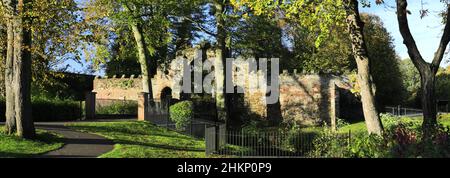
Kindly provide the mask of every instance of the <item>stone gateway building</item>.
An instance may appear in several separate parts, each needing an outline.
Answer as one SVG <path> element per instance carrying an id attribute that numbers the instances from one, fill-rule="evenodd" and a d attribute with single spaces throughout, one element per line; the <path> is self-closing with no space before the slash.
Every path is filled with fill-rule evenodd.
<path id="1" fill-rule="evenodd" d="M 280 122 L 287 121 L 295 121 L 300 124 L 305 125 L 318 125 L 325 122 L 331 124 L 335 123 L 336 118 L 343 118 L 358 117 L 362 111 L 339 106 L 343 104 L 348 105 L 352 103 L 358 107 L 358 100 L 349 92 L 351 85 L 345 78 L 326 74 L 313 74 L 299 73 L 296 71 L 282 71 L 279 77 L 279 88 L 280 94 L 279 101 L 274 104 L 269 104 L 265 103 L 267 95 L 265 91 L 253 92 L 249 92 L 248 88 L 249 86 L 248 75 L 256 75 L 257 78 L 263 73 L 259 71 L 249 73 L 247 68 L 241 69 L 233 68 L 233 81 L 235 90 L 243 89 L 244 93 L 227 94 L 229 101 L 228 107 L 231 112 L 231 118 L 250 118 Z M 111 77 L 97 77 L 94 81 L 94 91 L 97 99 L 103 100 L 107 99 L 126 100 L 138 100 L 142 87 L 141 76 L 113 76 Z M 181 90 L 182 82 L 180 75 L 184 72 L 182 67 L 175 60 L 165 69 L 159 68 L 152 79 L 153 88 L 153 98 L 157 100 L 170 95 L 173 99 L 183 100 L 187 98 Z M 213 63 L 215 58 L 214 50 L 205 50 L 198 52 L 198 49 L 190 49 L 182 52 L 178 57 L 191 61 L 191 65 L 195 57 L 201 57 L 203 61 L 208 60 Z M 238 77 L 245 77 L 247 80 L 237 82 Z M 240 113 L 233 116 L 233 110 Z M 211 96 L 214 97 L 214 91 Z M 239 66 L 239 59 L 237 63 Z"/>

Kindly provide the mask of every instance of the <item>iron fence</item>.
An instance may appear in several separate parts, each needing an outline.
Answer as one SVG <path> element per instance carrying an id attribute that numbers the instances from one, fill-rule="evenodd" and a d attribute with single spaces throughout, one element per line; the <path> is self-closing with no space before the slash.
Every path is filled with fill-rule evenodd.
<path id="1" fill-rule="evenodd" d="M 421 109 L 407 108 L 406 108 L 399 106 L 395 107 L 385 107 L 385 112 L 391 114 L 395 116 L 418 116 L 422 115 L 423 111 Z"/>
<path id="2" fill-rule="evenodd" d="M 198 114 L 197 112 L 183 128 L 176 128 L 176 123 L 170 119 L 170 105 L 174 103 L 172 103 L 171 99 L 167 98 L 167 99 L 158 100 L 153 100 L 153 102 L 149 102 L 148 107 L 148 111 L 146 112 L 148 121 L 158 126 L 164 127 L 168 129 L 174 130 L 184 134 L 203 139 L 205 136 L 205 131 L 206 127 L 216 126 L 220 125 L 220 122 L 216 122 L 211 120 L 207 120 L 211 116 L 207 114 Z"/>
<path id="3" fill-rule="evenodd" d="M 313 150 L 313 141 L 316 136 L 312 133 L 296 132 L 294 133 L 278 131 L 255 132 L 235 131 L 217 131 L 216 128 L 207 128 L 207 131 L 205 139 L 207 148 L 206 151 L 207 154 L 213 154 L 233 156 L 244 157 L 309 157 L 308 153 Z M 222 142 L 219 140 L 224 139 Z"/>
<path id="4" fill-rule="evenodd" d="M 172 124 L 174 124 L 170 119 L 169 106 L 170 108 L 170 101 L 169 99 L 157 100 L 155 99 L 148 102 L 147 111 L 146 110 L 147 117 L 151 123 L 161 126 L 168 126 Z"/>

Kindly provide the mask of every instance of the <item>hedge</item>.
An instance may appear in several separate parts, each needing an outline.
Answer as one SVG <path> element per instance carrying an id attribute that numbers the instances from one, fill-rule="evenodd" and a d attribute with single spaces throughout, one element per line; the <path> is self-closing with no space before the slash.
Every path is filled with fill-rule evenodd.
<path id="1" fill-rule="evenodd" d="M 38 98 L 32 98 L 32 117 L 35 122 L 50 121 L 71 121 L 76 120 L 82 117 L 82 109 L 79 101 L 67 100 L 54 99 Z M 0 121 L 5 121 L 5 113 L 6 107 L 4 99 L 0 99 Z"/>

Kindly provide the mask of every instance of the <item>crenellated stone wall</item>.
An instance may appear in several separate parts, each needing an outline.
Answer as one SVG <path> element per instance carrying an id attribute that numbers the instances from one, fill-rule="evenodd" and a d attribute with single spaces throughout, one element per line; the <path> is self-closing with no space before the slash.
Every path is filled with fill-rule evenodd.
<path id="1" fill-rule="evenodd" d="M 102 77 L 104 78 L 96 77 L 94 80 L 94 85 L 93 83 L 94 88 L 93 92 L 96 92 L 96 98 L 99 99 L 130 100 L 138 100 L 138 95 L 142 90 L 142 82 L 141 77 L 136 77 L 132 76 L 128 78 L 122 77 L 119 78 L 115 76 L 111 77 Z"/>
<path id="2" fill-rule="evenodd" d="M 249 91 L 250 82 L 254 82 L 253 79 L 261 79 L 270 84 L 270 81 L 267 82 L 261 71 L 249 72 L 245 64 L 243 59 L 238 59 L 236 63 L 239 69 L 233 67 L 233 80 L 235 87 L 244 89 L 244 93 L 239 95 L 244 101 L 244 106 L 248 115 L 254 116 L 260 119 L 271 119 L 284 121 L 293 120 L 305 125 L 316 125 L 324 122 L 331 123 L 335 123 L 334 119 L 339 116 L 340 111 L 339 102 L 340 98 L 338 93 L 342 90 L 348 90 L 352 87 L 344 78 L 331 75 L 327 75 L 313 74 L 283 71 L 279 76 L 280 86 L 279 88 L 280 92 L 279 102 L 271 105 L 266 104 L 266 90 L 256 91 Z M 138 100 L 138 95 L 141 91 L 142 86 L 141 77 L 132 77 L 128 78 L 122 77 L 99 78 L 98 76 L 94 81 L 94 90 L 97 94 L 97 99 L 117 99 Z M 163 90 L 169 88 L 171 89 L 173 98 L 180 99 L 182 78 L 180 78 L 184 71 L 182 66 L 174 60 L 169 66 L 171 70 L 162 69 L 158 69 L 157 73 L 152 79 L 154 98 L 159 99 Z M 213 62 L 215 54 L 214 50 L 210 50 L 199 52 L 198 53 L 195 48 L 178 53 L 180 58 L 188 59 L 191 63 L 196 55 L 202 55 L 204 61 L 207 60 Z M 238 80 L 241 76 L 245 80 Z"/>

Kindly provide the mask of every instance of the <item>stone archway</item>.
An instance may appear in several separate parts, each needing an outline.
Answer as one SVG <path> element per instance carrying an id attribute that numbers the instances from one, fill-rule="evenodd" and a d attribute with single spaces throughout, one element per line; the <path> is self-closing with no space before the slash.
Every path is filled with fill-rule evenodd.
<path id="1" fill-rule="evenodd" d="M 160 95 L 160 99 L 163 104 L 169 104 L 170 106 L 172 99 L 172 89 L 169 87 L 164 87 L 161 91 Z"/>
<path id="2" fill-rule="evenodd" d="M 240 93 L 237 91 L 244 90 L 239 86 L 235 86 L 234 89 L 234 93 L 228 93 L 227 96 L 227 108 L 229 112 L 230 115 L 228 123 L 230 128 L 240 128 L 244 123 L 247 118 L 248 120 L 248 115 L 246 106 L 245 101 L 245 95 L 244 93 Z"/>

